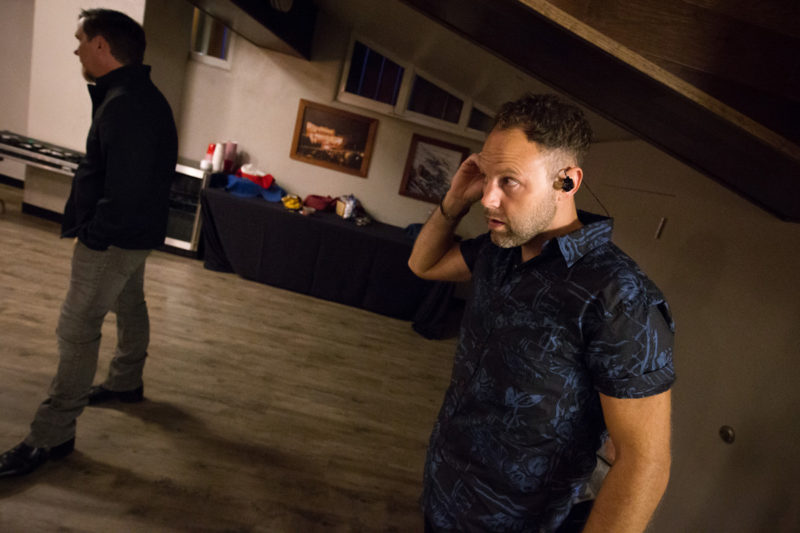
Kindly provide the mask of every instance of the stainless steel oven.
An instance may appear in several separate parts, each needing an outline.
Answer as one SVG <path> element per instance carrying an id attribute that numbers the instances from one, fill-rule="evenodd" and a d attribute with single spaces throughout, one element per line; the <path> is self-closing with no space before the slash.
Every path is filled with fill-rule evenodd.
<path id="1" fill-rule="evenodd" d="M 166 247 L 171 247 L 194 255 L 198 250 L 202 222 L 200 200 L 201 191 L 206 185 L 208 174 L 197 167 L 194 163 L 183 160 L 177 164 L 169 199 L 169 213 L 167 233 L 164 243 Z"/>

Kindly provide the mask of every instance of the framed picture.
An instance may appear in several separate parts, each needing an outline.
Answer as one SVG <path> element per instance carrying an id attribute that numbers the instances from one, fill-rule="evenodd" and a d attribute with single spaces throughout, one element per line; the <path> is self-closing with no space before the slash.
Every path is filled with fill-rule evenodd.
<path id="1" fill-rule="evenodd" d="M 450 181 L 462 162 L 467 158 L 470 152 L 468 148 L 435 139 L 414 134 L 412 139 L 399 194 L 425 201 L 438 204 L 449 188 Z"/>
<path id="2" fill-rule="evenodd" d="M 378 120 L 320 104 L 301 99 L 299 106 L 290 156 L 293 159 L 366 178 Z"/>

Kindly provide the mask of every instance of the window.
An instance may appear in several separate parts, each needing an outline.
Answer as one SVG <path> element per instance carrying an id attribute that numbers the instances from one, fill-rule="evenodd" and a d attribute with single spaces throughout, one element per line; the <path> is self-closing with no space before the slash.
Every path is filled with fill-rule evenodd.
<path id="1" fill-rule="evenodd" d="M 417 74 L 415 77 L 413 88 L 408 103 L 407 109 L 433 118 L 443 120 L 451 123 L 458 124 L 460 120 L 462 109 L 464 104 L 463 100 L 453 95 Z"/>
<path id="2" fill-rule="evenodd" d="M 469 97 L 451 88 L 428 73 L 421 72 L 413 65 L 363 38 L 352 36 L 344 61 L 337 100 L 349 104 L 398 118 L 474 139 L 483 139 L 491 125 L 491 113 L 482 108 L 478 109 Z"/>
<path id="3" fill-rule="evenodd" d="M 227 26 L 217 19 L 195 7 L 193 18 L 191 38 L 191 45 L 192 57 L 196 60 L 214 66 L 229 69 L 232 46 L 233 33 Z"/>
<path id="4" fill-rule="evenodd" d="M 480 110 L 475 107 L 472 107 L 467 125 L 468 129 L 479 131 L 488 134 L 493 124 L 494 119 L 491 115 Z"/>
<path id="5" fill-rule="evenodd" d="M 401 66 L 358 41 L 355 41 L 350 61 L 350 66 L 345 88 L 347 92 L 394 106 L 397 102 L 397 98 L 405 69 Z"/>
<path id="6" fill-rule="evenodd" d="M 394 114 L 396 108 L 403 99 L 405 80 L 407 71 L 406 66 L 396 59 L 371 43 L 360 38 L 352 38 L 344 63 L 338 97 L 339 101 L 386 114 Z"/>

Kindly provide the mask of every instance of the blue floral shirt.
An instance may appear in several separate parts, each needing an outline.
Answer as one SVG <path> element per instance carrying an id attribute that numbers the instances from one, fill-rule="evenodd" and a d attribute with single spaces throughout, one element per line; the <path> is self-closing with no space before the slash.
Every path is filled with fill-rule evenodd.
<path id="1" fill-rule="evenodd" d="M 429 523 L 442 530 L 544 532 L 555 531 L 570 511 L 572 505 L 595 466 L 595 454 L 606 432 L 598 392 L 617 398 L 641 398 L 668 390 L 674 380 L 672 353 L 674 325 L 664 296 L 628 256 L 611 242 L 612 220 L 580 211 L 583 228 L 548 242 L 540 255 L 522 264 L 520 248 L 503 249 L 493 244 L 488 234 L 462 243 L 461 252 L 472 273 L 473 291 L 463 321 L 450 384 L 428 446 L 422 504 Z"/>

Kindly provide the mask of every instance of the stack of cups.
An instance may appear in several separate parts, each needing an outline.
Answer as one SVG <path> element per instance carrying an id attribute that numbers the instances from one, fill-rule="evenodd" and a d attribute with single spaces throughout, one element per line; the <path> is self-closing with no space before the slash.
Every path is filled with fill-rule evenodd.
<path id="1" fill-rule="evenodd" d="M 233 172 L 237 150 L 237 142 L 233 141 L 225 141 L 227 142 L 213 143 L 209 143 L 205 156 L 200 165 L 203 170 L 214 172 Z"/>
<path id="2" fill-rule="evenodd" d="M 207 150 L 203 160 L 200 163 L 200 168 L 205 172 L 212 171 L 213 165 L 213 157 L 215 150 L 215 143 L 210 143 L 207 148 Z"/>
<path id="3" fill-rule="evenodd" d="M 237 142 L 233 141 L 227 141 L 224 143 L 223 160 L 223 172 L 232 172 L 234 168 L 234 163 L 236 158 L 237 148 Z"/>

